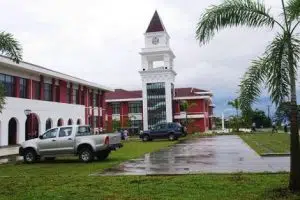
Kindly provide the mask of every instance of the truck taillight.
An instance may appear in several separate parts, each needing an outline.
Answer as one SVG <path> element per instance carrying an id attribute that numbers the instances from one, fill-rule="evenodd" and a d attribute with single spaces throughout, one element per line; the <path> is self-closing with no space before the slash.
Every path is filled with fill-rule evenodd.
<path id="1" fill-rule="evenodd" d="M 108 135 L 105 139 L 105 144 L 108 145 L 109 143 L 109 139 Z"/>

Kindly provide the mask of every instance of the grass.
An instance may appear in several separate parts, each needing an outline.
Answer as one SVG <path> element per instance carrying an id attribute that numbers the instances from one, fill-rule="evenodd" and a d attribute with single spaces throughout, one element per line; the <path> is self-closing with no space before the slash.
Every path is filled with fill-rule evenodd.
<path id="1" fill-rule="evenodd" d="M 192 175 L 170 176 L 117 176 L 113 177 L 109 176 L 87 176 L 92 173 L 99 172 L 105 169 L 113 166 L 123 161 L 140 156 L 145 153 L 157 150 L 168 146 L 175 143 L 167 141 L 157 141 L 145 143 L 138 141 L 126 142 L 124 148 L 112 153 L 108 160 L 103 162 L 95 162 L 87 164 L 81 163 L 76 158 L 72 158 L 50 162 L 44 162 L 31 165 L 21 164 L 10 164 L 0 165 L 0 199 L 7 200 L 19 199 L 46 200 L 67 199 L 74 200 L 97 199 L 110 200 L 114 199 L 119 200 L 125 199 L 130 200 L 151 199 L 155 200 L 166 199 L 176 199 L 180 200 L 189 199 L 221 199 L 225 200 L 238 199 L 248 200 L 263 199 L 299 199 L 299 196 L 290 193 L 286 190 L 288 181 L 288 174 L 284 173 L 278 174 L 212 174 Z"/>
<path id="2" fill-rule="evenodd" d="M 0 165 L 0 176 L 14 176 L 12 177 L 21 176 L 33 177 L 48 176 L 87 176 L 92 173 L 96 172 L 100 172 L 108 168 L 116 165 L 124 161 L 141 156 L 146 153 L 156 151 L 162 148 L 169 146 L 177 142 L 172 142 L 165 140 L 144 143 L 139 140 L 124 142 L 124 147 L 116 151 L 112 151 L 112 152 L 107 160 L 99 162 L 96 161 L 91 163 L 86 164 L 79 161 L 78 157 L 74 157 L 59 159 L 54 161 L 48 162 L 44 161 L 30 165 L 21 163 L 22 164 L 10 164 Z"/>
<path id="3" fill-rule="evenodd" d="M 28 176 L 9 178 L 0 178 L 1 182 L 0 199 L 28 199 L 37 200 L 41 199 L 45 200 L 68 199 L 76 200 L 93 199 L 101 199 L 106 200 L 113 199 L 120 200 L 125 199 L 129 200 L 151 199 L 155 200 L 166 199 L 176 199 L 180 200 L 189 199 L 221 199 L 225 200 L 240 199 L 246 200 L 275 199 L 299 199 L 299 196 L 290 193 L 285 188 L 288 181 L 288 174 L 237 174 L 235 175 L 196 175 L 174 176 L 128 176 L 106 177 L 70 176 L 60 176 L 62 175 L 36 177 Z"/>
<path id="4" fill-rule="evenodd" d="M 268 133 L 257 133 L 253 134 L 241 134 L 240 137 L 250 146 L 259 154 L 272 153 L 289 153 L 290 151 L 289 147 L 290 143 L 290 135 L 289 135 L 285 133 L 274 133 L 276 134 Z"/>

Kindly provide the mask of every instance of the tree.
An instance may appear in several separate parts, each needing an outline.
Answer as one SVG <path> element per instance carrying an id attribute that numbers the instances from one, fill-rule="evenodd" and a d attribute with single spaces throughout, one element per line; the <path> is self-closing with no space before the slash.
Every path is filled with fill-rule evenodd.
<path id="1" fill-rule="evenodd" d="M 240 97 L 241 109 L 244 111 L 251 109 L 251 105 L 256 101 L 260 93 L 260 85 L 265 82 L 273 102 L 278 105 L 287 98 L 290 97 L 291 105 L 291 146 L 290 144 L 291 158 L 289 188 L 294 191 L 300 191 L 300 161 L 299 138 L 297 120 L 296 78 L 297 72 L 297 64 L 300 58 L 300 41 L 296 31 L 300 23 L 300 0 L 287 0 L 287 4 L 281 0 L 282 8 L 281 19 L 277 20 L 271 14 L 269 9 L 261 1 L 249 0 L 226 0 L 219 5 L 215 5 L 207 9 L 198 22 L 196 32 L 196 37 L 200 42 L 200 44 L 206 44 L 214 36 L 216 32 L 224 28 L 235 26 L 262 27 L 264 26 L 273 29 L 276 25 L 280 29 L 275 38 L 266 49 L 265 53 L 261 57 L 254 61 L 252 65 L 245 74 L 240 86 Z"/>
<path id="2" fill-rule="evenodd" d="M 0 54 L 6 55 L 7 56 L 15 62 L 18 63 L 21 61 L 22 57 L 22 50 L 21 46 L 18 41 L 14 39 L 12 35 L 10 33 L 0 32 Z M 1 113 L 5 103 L 5 93 L 3 85 L 0 84 L 0 113 Z"/>
<path id="3" fill-rule="evenodd" d="M 229 101 L 228 104 L 229 105 L 233 107 L 235 109 L 236 109 L 235 123 L 236 127 L 236 130 L 238 133 L 239 129 L 239 116 L 240 102 L 238 98 L 234 99 L 233 101 Z"/>
<path id="4" fill-rule="evenodd" d="M 290 122 L 291 118 L 291 102 L 284 102 L 280 103 L 276 110 L 275 114 L 276 118 L 277 121 L 280 122 L 284 121 L 287 118 Z M 297 120 L 298 118 L 298 125 L 300 122 L 300 105 L 297 105 L 298 109 L 298 115 Z"/>
<path id="5" fill-rule="evenodd" d="M 120 121 L 118 120 L 112 120 L 112 125 L 113 131 L 118 131 L 116 130 L 120 129 Z"/>
<path id="6" fill-rule="evenodd" d="M 255 109 L 256 110 L 252 111 L 251 117 L 252 115 L 252 122 L 255 122 L 256 126 L 259 127 L 270 127 L 271 125 L 270 121 L 268 117 L 269 116 L 266 116 L 265 112 L 261 110 Z"/>
<path id="7" fill-rule="evenodd" d="M 191 121 L 188 120 L 187 113 L 190 108 L 197 106 L 197 104 L 195 103 L 191 103 L 185 100 L 183 101 L 181 101 L 180 104 L 180 110 L 184 112 L 185 112 L 185 122 L 186 128 L 190 123 Z"/>
<path id="8" fill-rule="evenodd" d="M 17 40 L 15 39 L 14 38 L 12 34 L 4 32 L 0 32 L 0 53 L 5 55 L 14 61 L 14 62 L 19 63 L 22 59 L 22 50 L 21 46 Z"/>

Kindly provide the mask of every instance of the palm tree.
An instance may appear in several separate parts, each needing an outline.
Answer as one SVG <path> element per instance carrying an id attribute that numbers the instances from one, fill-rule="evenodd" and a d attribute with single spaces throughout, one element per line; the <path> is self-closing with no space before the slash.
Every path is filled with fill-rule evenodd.
<path id="1" fill-rule="evenodd" d="M 7 56 L 15 62 L 18 63 L 22 60 L 22 50 L 21 46 L 17 40 L 15 39 L 14 38 L 12 34 L 4 32 L 0 32 L 0 53 L 5 55 Z"/>
<path id="2" fill-rule="evenodd" d="M 15 62 L 18 63 L 21 61 L 22 57 L 22 49 L 18 41 L 14 39 L 12 35 L 10 33 L 0 32 L 0 54 L 3 54 L 7 56 Z M 0 86 L 0 114 L 2 110 L 5 103 L 5 95 L 4 91 L 5 89 L 1 83 Z"/>
<path id="3" fill-rule="evenodd" d="M 265 82 L 273 102 L 278 105 L 283 101 L 288 98 L 291 103 L 291 146 L 290 144 L 291 158 L 289 188 L 294 191 L 300 191 L 300 159 L 299 138 L 297 120 L 296 78 L 297 72 L 297 64 L 300 58 L 300 39 L 296 32 L 297 28 L 300 23 L 300 0 L 287 0 L 286 4 L 281 0 L 282 8 L 282 12 L 279 20 L 271 15 L 270 10 L 261 1 L 249 0 L 226 0 L 219 5 L 215 5 L 207 9 L 200 19 L 197 25 L 196 37 L 200 44 L 206 44 L 214 36 L 216 32 L 224 28 L 235 26 L 261 27 L 265 26 L 271 28 L 278 27 L 280 30 L 274 39 L 267 48 L 263 55 L 253 62 L 251 66 L 245 74 L 241 83 L 240 90 L 240 105 L 243 112 L 249 110 L 257 98 L 260 93 L 260 85 Z"/>
<path id="4" fill-rule="evenodd" d="M 229 101 L 228 104 L 229 105 L 233 107 L 235 110 L 236 108 L 236 129 L 238 133 L 239 129 L 239 124 L 238 120 L 239 116 L 240 102 L 238 98 L 234 99 L 233 101 Z"/>
<path id="5" fill-rule="evenodd" d="M 195 103 L 189 103 L 188 101 L 184 100 L 185 101 L 181 101 L 180 104 L 180 110 L 184 112 L 185 112 L 185 124 L 186 122 L 185 126 L 187 127 L 189 123 L 188 120 L 187 113 L 189 109 L 195 106 L 197 106 L 197 104 Z"/>

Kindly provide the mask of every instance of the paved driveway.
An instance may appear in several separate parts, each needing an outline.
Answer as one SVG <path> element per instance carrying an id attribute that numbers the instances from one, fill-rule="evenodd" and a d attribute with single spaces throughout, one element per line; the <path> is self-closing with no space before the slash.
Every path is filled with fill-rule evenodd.
<path id="1" fill-rule="evenodd" d="M 182 142 L 168 149 L 164 149 L 154 153 L 146 154 L 141 158 L 139 159 L 130 160 L 122 164 L 117 168 L 106 171 L 104 175 L 135 175 L 158 174 L 177 174 L 200 173 L 222 173 L 245 172 L 266 172 L 289 171 L 289 157 L 262 158 L 247 145 L 240 137 L 232 135 L 233 136 L 219 136 L 195 139 Z"/>

